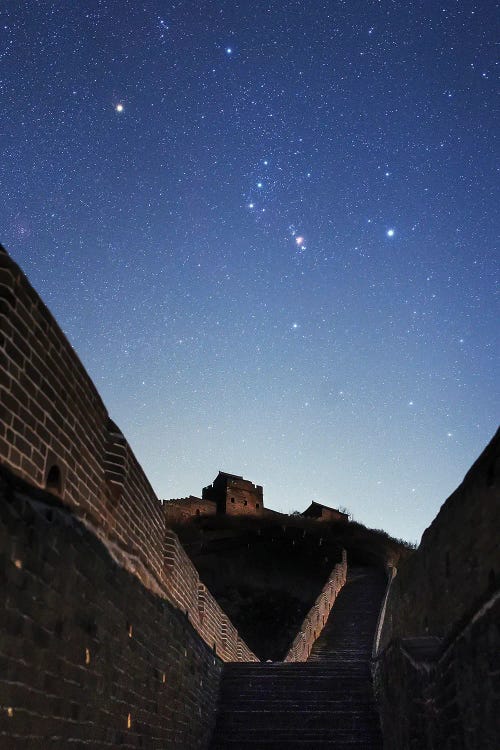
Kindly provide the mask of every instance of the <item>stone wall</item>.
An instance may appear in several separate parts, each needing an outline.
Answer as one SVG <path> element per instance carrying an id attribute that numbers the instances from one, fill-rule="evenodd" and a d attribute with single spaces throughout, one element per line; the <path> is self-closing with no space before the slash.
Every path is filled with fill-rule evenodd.
<path id="1" fill-rule="evenodd" d="M 115 562 L 109 549 L 56 498 L 21 481 L 5 469 L 0 469 L 0 592 L 0 747 L 4 750 L 40 750 L 132 748 L 182 750 L 207 747 L 214 722 L 218 685 L 222 662 L 204 642 L 178 608 L 147 590 L 136 578 Z"/>
<path id="2" fill-rule="evenodd" d="M 180 522 L 191 519 L 192 517 L 200 515 L 216 515 L 216 503 L 209 500 L 204 500 L 194 496 L 165 500 L 163 504 L 164 511 L 167 522 Z"/>
<path id="3" fill-rule="evenodd" d="M 307 518 L 313 518 L 319 521 L 338 522 L 338 521 L 347 523 L 349 520 L 349 515 L 337 509 L 329 507 L 313 501 L 311 504 L 301 515 Z"/>
<path id="4" fill-rule="evenodd" d="M 247 515 L 258 516 L 264 514 L 263 490 L 262 486 L 254 484 L 250 481 L 238 476 L 220 472 L 213 483 L 202 490 L 202 498 L 216 503 L 218 513 L 226 513 L 232 515 Z"/>
<path id="5" fill-rule="evenodd" d="M 500 686 L 499 682 L 500 666 L 500 594 L 498 591 L 492 598 L 461 631 L 446 644 L 430 638 L 393 640 L 376 661 L 375 681 L 382 719 L 385 750 L 497 750 L 500 745 Z"/>
<path id="6" fill-rule="evenodd" d="M 436 636 L 445 637 L 464 618 L 470 617 L 483 602 L 485 595 L 499 584 L 500 556 L 498 542 L 498 530 L 500 526 L 500 429 L 467 474 L 462 483 L 443 505 L 431 525 L 424 533 L 418 549 L 402 566 L 393 582 L 381 639 L 382 646 L 394 637 Z"/>
<path id="7" fill-rule="evenodd" d="M 283 661 L 288 662 L 299 662 L 307 660 L 315 641 L 319 636 L 328 618 L 331 609 L 340 591 L 345 584 L 347 573 L 347 559 L 345 549 L 342 553 L 342 562 L 335 565 L 326 583 L 311 609 L 306 616 L 299 631 Z"/>
<path id="8" fill-rule="evenodd" d="M 381 711 L 385 750 L 496 750 L 500 745 L 500 607 L 498 530 L 500 526 L 500 432 L 498 432 L 468 473 L 459 488 L 450 496 L 431 525 L 424 534 L 419 549 L 401 568 L 392 582 L 374 668 L 375 683 Z"/>
<path id="9" fill-rule="evenodd" d="M 224 661 L 258 661 L 257 658 L 240 638 L 237 630 L 219 606 L 214 598 L 201 581 L 195 568 L 174 532 L 167 529 L 165 539 L 165 568 L 169 594 L 172 600 L 186 615 L 204 639 Z"/>
<path id="10" fill-rule="evenodd" d="M 179 541 L 173 532 L 166 530 L 164 510 L 126 440 L 109 416 L 93 384 L 57 323 L 18 267 L 0 246 L 0 463 L 36 487 L 49 490 L 73 511 L 111 551 L 116 561 L 135 576 L 150 590 L 167 598 L 187 614 L 192 624 L 211 647 L 215 646 L 222 659 L 256 658 L 241 642 L 236 631 L 215 601 L 203 587 L 196 570 L 183 551 Z"/>

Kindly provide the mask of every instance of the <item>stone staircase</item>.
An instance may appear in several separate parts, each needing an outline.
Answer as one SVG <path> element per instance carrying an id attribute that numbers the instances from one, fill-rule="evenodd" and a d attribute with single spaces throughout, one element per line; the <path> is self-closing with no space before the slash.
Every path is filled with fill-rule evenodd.
<path id="1" fill-rule="evenodd" d="M 351 568 L 347 582 L 336 601 L 325 627 L 316 642 L 307 662 L 283 663 L 229 663 L 224 666 L 217 719 L 211 750 L 294 750 L 312 750 L 324 748 L 343 750 L 382 750 L 382 742 L 379 721 L 374 702 L 370 671 L 371 649 L 379 611 L 386 584 L 384 576 L 373 568 Z"/>

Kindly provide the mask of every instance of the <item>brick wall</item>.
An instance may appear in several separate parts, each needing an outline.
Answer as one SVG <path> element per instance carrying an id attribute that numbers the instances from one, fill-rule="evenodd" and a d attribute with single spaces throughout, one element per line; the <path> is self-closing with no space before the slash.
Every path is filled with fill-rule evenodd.
<path id="1" fill-rule="evenodd" d="M 195 568 L 184 553 L 176 536 L 165 528 L 165 514 L 162 506 L 119 428 L 111 420 L 94 386 L 75 353 L 54 319 L 23 274 L 4 249 L 0 247 L 0 463 L 36 487 L 49 489 L 70 507 L 105 545 L 118 563 L 134 575 L 150 590 L 167 598 L 188 615 L 193 625 L 211 647 L 215 641 L 221 658 L 256 658 L 241 644 L 235 629 L 226 623 L 227 618 L 213 598 L 207 595 L 202 618 L 198 600 L 200 581 Z M 51 470 L 57 466 L 58 482 L 51 482 Z M 214 624 L 211 630 L 206 625 L 206 621 Z"/>
<path id="2" fill-rule="evenodd" d="M 60 493 L 65 501 L 79 508 L 80 514 L 105 520 L 104 473 L 101 461 L 104 454 L 106 411 L 98 394 L 74 352 L 47 309 L 19 269 L 1 248 L 0 253 L 0 366 L 1 370 L 0 391 L 0 456 L 18 474 L 39 487 L 45 487 L 48 470 L 57 463 L 62 474 L 63 489 Z"/>
<path id="3" fill-rule="evenodd" d="M 229 620 L 207 588 L 202 583 L 196 570 L 174 532 L 167 530 L 165 540 L 165 566 L 169 596 L 174 603 L 184 612 L 199 633 L 224 661 L 258 661 L 257 658 L 240 638 L 236 629 Z"/>
<path id="4" fill-rule="evenodd" d="M 0 635 L 0 747 L 4 750 L 61 750 L 65 748 L 102 750 L 114 747 L 183 750 L 207 747 L 212 729 L 222 662 L 202 640 L 179 609 L 147 590 L 135 577 L 116 564 L 108 550 L 70 510 L 51 495 L 33 488 L 0 468 L 0 574 L 1 578 Z"/>
<path id="5" fill-rule="evenodd" d="M 163 502 L 163 506 L 167 522 L 180 522 L 191 519 L 193 516 L 202 515 L 215 515 L 216 511 L 216 503 L 193 496 L 188 497 L 166 500 Z"/>
<path id="6" fill-rule="evenodd" d="M 498 679 L 500 672 L 500 594 L 498 591 L 486 605 L 482 607 L 465 627 L 446 644 L 440 644 L 427 654 L 425 639 L 395 639 L 377 659 L 375 670 L 375 685 L 381 712 L 385 750 L 435 750 L 442 747 L 446 750 L 497 750 L 500 745 L 500 687 Z"/>
<path id="7" fill-rule="evenodd" d="M 315 641 L 319 636 L 328 618 L 331 609 L 340 591 L 345 584 L 347 573 L 347 561 L 345 549 L 342 553 L 342 562 L 336 565 L 332 571 L 326 583 L 311 609 L 308 613 L 284 660 L 286 662 L 306 661 L 308 658 Z"/>
<path id="8" fill-rule="evenodd" d="M 228 480 L 226 499 L 226 513 L 230 514 L 245 515 L 260 515 L 263 511 L 263 492 L 262 487 L 254 485 L 252 482 L 245 480 Z"/>
<path id="9" fill-rule="evenodd" d="M 498 532 L 500 516 L 500 429 L 467 474 L 462 483 L 443 505 L 431 525 L 424 533 L 419 548 L 401 567 L 392 584 L 381 640 L 382 646 L 394 637 L 437 636 L 445 638 L 462 618 L 466 617 L 480 605 L 486 592 L 493 586 L 498 586 L 499 562 Z"/>
<path id="10" fill-rule="evenodd" d="M 265 512 L 263 500 L 263 488 L 259 485 L 255 485 L 250 481 L 235 475 L 229 475 L 221 471 L 212 484 L 204 488 L 202 492 L 202 499 L 216 502 L 217 512 L 233 515 L 261 515 Z"/>
<path id="11" fill-rule="evenodd" d="M 385 747 L 389 750 L 434 750 L 438 747 L 447 750 L 493 750 L 500 747 L 500 684 L 497 679 L 500 672 L 500 607 L 498 530 L 500 526 L 500 430 L 473 466 L 458 489 L 450 496 L 431 525 L 423 535 L 420 547 L 401 567 L 391 584 L 374 672 L 383 725 Z"/>

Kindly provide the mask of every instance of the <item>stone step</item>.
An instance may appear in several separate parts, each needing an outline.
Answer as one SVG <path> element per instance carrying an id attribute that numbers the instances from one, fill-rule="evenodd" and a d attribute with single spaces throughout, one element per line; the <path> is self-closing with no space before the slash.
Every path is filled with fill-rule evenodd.
<path id="1" fill-rule="evenodd" d="M 235 740 L 217 740 L 211 745 L 211 750 L 382 750 L 382 744 L 373 744 L 373 739 L 369 738 L 343 741 L 338 739 L 332 740 L 324 739 L 306 740 L 298 738 L 283 741 L 275 739 L 258 739 L 254 741 L 250 740 L 247 741 L 240 738 Z"/>
<path id="2" fill-rule="evenodd" d="M 240 691 L 236 694 L 231 692 L 228 693 L 224 690 L 221 694 L 221 705 L 230 704 L 245 705 L 250 701 L 260 703 L 264 702 L 289 700 L 300 701 L 317 702 L 321 700 L 340 701 L 345 700 L 348 695 L 353 699 L 360 700 L 364 697 L 371 697 L 373 700 L 373 689 L 370 683 L 358 686 L 352 686 L 348 689 L 338 686 L 334 689 L 315 690 L 310 688 L 305 689 L 300 686 L 293 688 L 284 688 L 278 685 L 274 691 L 265 691 L 257 689 L 253 691 Z"/>
<path id="3" fill-rule="evenodd" d="M 336 686 L 347 685 L 351 685 L 355 686 L 361 684 L 371 683 L 371 676 L 368 670 L 364 670 L 357 672 L 351 672 L 337 673 L 328 672 L 312 674 L 308 672 L 296 675 L 276 674 L 270 674 L 246 676 L 224 677 L 223 687 L 226 687 L 232 690 L 244 689 L 253 689 L 257 685 L 264 689 L 273 689 L 276 685 L 280 684 L 284 686 L 303 685 L 315 685 L 319 687 L 325 686 L 333 688 Z"/>
<path id="4" fill-rule="evenodd" d="M 223 712 L 218 716 L 219 730 L 226 735 L 233 730 L 243 730 L 252 732 L 265 731 L 275 733 L 288 730 L 292 727 L 300 728 L 301 733 L 314 730 L 331 731 L 339 732 L 344 730 L 355 731 L 371 731 L 379 727 L 379 720 L 374 708 L 370 711 L 360 708 L 353 710 L 346 706 L 343 711 L 333 713 L 326 710 L 320 711 L 316 710 L 274 711 L 241 711 Z"/>
<path id="5" fill-rule="evenodd" d="M 358 710 L 371 710 L 374 706 L 373 695 L 367 692 L 363 695 L 333 698 L 329 696 L 298 696 L 294 698 L 284 696 L 280 699 L 261 699 L 243 700 L 238 702 L 226 703 L 220 710 L 219 715 L 242 710 L 254 713 L 259 712 L 329 711 L 331 716 L 345 711 Z M 244 709 L 239 708 L 244 705 Z"/>
<path id="6" fill-rule="evenodd" d="M 319 664 L 310 660 L 306 661 L 298 661 L 284 662 L 280 661 L 266 662 L 231 662 L 224 664 L 224 675 L 239 674 L 273 674 L 277 673 L 284 674 L 294 674 L 300 672 L 322 672 L 323 670 Z M 357 662 L 357 655 L 350 659 L 347 650 L 332 651 L 331 649 L 327 652 L 339 657 L 343 660 Z M 317 648 L 315 644 L 313 651 Z M 365 660 L 363 656 L 363 664 Z"/>
<path id="7" fill-rule="evenodd" d="M 348 703 L 373 700 L 373 688 L 370 684 L 362 687 L 346 691 L 340 690 L 331 691 L 327 690 L 283 690 L 281 687 L 272 693 L 254 692 L 255 693 L 242 692 L 237 695 L 230 695 L 222 694 L 220 703 L 221 709 L 226 706 L 232 710 L 239 706 L 246 706 L 253 704 L 262 706 L 271 703 L 281 703 L 285 701 L 315 705 L 320 702 L 334 703 L 350 702 Z M 351 696 L 347 700 L 346 695 Z"/>
<path id="8" fill-rule="evenodd" d="M 217 720 L 211 750 L 294 750 L 320 750 L 325 747 L 340 750 L 383 750 L 378 716 L 375 707 L 370 669 L 371 648 L 380 605 L 385 587 L 383 579 L 376 571 L 364 568 L 352 571 L 349 580 L 336 601 L 324 629 L 314 645 L 309 661 L 302 663 L 270 663 L 226 664 L 223 670 Z"/>
<path id="9" fill-rule="evenodd" d="M 347 676 L 357 676 L 370 674 L 369 663 L 365 660 L 359 660 L 355 661 L 340 661 L 336 664 L 329 665 L 324 662 L 305 662 L 303 666 L 292 669 L 280 669 L 277 664 L 272 668 L 262 665 L 262 669 L 255 669 L 249 670 L 245 669 L 228 671 L 224 665 L 224 680 L 250 680 L 255 677 L 260 680 L 264 679 L 267 676 L 275 676 L 281 679 L 294 679 L 298 677 L 310 676 L 313 677 L 317 675 L 326 677 Z"/>
<path id="10" fill-rule="evenodd" d="M 289 743 L 299 739 L 303 742 L 313 742 L 326 741 L 339 743 L 358 742 L 372 743 L 369 747 L 373 750 L 377 748 L 382 748 L 382 744 L 374 732 L 361 729 L 352 729 L 346 730 L 333 728 L 329 729 L 310 729 L 302 727 L 298 727 L 287 730 L 252 729 L 245 727 L 241 729 L 237 728 L 233 730 L 227 729 L 221 733 L 221 742 L 231 742 L 241 741 L 247 743 L 267 743 L 274 742 Z"/>
<path id="11" fill-rule="evenodd" d="M 340 678 L 325 676 L 323 677 L 319 676 L 313 679 L 307 676 L 301 679 L 293 679 L 267 678 L 260 680 L 256 678 L 251 681 L 238 681 L 224 682 L 221 691 L 221 696 L 233 696 L 243 692 L 248 693 L 255 693 L 259 694 L 263 692 L 270 693 L 277 689 L 284 691 L 291 689 L 297 689 L 307 693 L 310 690 L 325 691 L 323 690 L 344 691 L 348 688 L 361 688 L 365 686 L 371 686 L 371 678 L 367 675 L 361 675 L 358 677 L 348 677 Z"/>

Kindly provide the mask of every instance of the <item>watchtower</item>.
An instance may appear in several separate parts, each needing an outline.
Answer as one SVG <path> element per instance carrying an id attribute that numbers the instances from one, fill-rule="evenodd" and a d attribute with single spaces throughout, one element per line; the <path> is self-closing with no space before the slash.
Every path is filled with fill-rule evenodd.
<path id="1" fill-rule="evenodd" d="M 202 499 L 216 502 L 217 514 L 252 515 L 262 515 L 264 506 L 263 501 L 263 486 L 256 485 L 240 476 L 219 471 L 213 483 L 202 490 Z"/>

